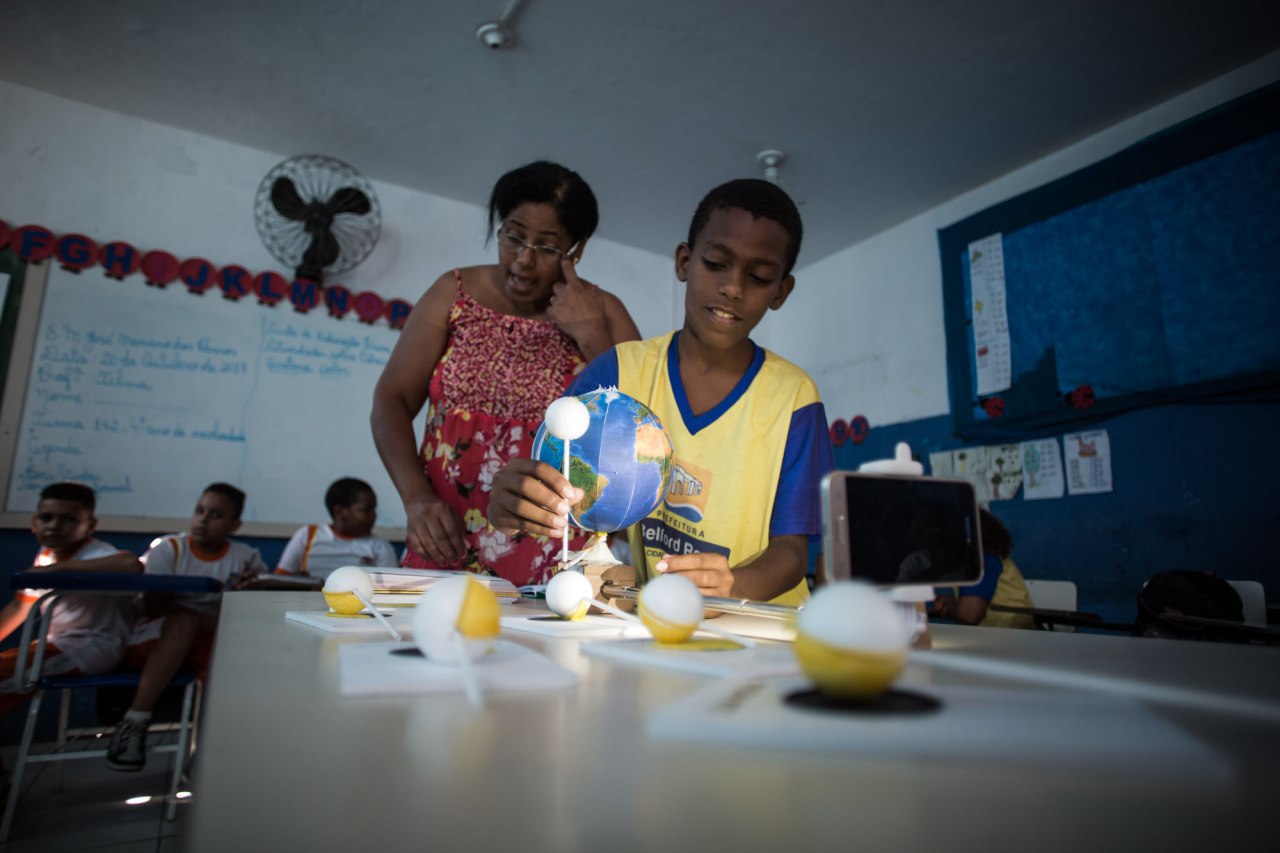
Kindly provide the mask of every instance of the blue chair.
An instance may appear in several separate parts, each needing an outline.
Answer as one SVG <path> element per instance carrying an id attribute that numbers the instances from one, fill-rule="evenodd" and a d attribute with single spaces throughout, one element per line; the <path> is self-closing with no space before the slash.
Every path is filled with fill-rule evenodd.
<path id="1" fill-rule="evenodd" d="M 97 573 L 83 572 L 23 572 L 12 575 L 9 586 L 14 589 L 49 589 L 32 607 L 23 626 L 19 648 L 26 650 L 34 639 L 37 645 L 28 669 L 25 655 L 19 655 L 15 678 L 28 690 L 33 690 L 0 827 L 0 843 L 7 841 L 15 816 L 22 780 L 28 765 L 55 762 L 57 786 L 61 785 L 61 762 L 83 759 L 105 759 L 106 749 L 64 751 L 69 737 L 101 734 L 109 729 L 68 729 L 71 689 L 137 688 L 140 672 L 124 670 L 93 676 L 65 675 L 42 675 L 48 629 L 59 597 L 69 594 L 133 595 L 140 593 L 218 593 L 224 588 L 219 580 L 202 576 Z M 192 671 L 180 671 L 169 684 L 183 691 L 177 743 L 148 746 L 148 753 L 175 752 L 165 814 L 166 821 L 176 817 L 177 791 L 193 745 L 200 698 L 200 682 Z M 60 699 L 57 739 L 53 751 L 32 754 L 31 749 L 37 720 L 45 691 L 59 691 Z"/>

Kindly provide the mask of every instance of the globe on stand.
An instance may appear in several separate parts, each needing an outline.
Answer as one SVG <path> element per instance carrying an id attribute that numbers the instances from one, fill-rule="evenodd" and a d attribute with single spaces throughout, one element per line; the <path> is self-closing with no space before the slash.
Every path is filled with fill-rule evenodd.
<path id="1" fill-rule="evenodd" d="M 556 432 L 563 432 L 561 412 L 574 411 L 571 432 L 577 432 L 581 425 L 579 409 L 554 400 L 547 412 L 553 431 L 544 420 L 533 440 L 532 457 L 563 471 L 566 463 L 565 447 L 568 443 L 568 480 L 584 493 L 583 499 L 570 510 L 569 524 L 598 533 L 592 546 L 566 560 L 566 566 L 585 561 L 618 563 L 609 554 L 605 539 L 608 533 L 629 527 L 647 516 L 664 499 L 672 479 L 672 443 L 658 416 L 641 402 L 611 386 L 576 396 L 588 414 L 585 431 L 570 439 L 557 437 Z"/>

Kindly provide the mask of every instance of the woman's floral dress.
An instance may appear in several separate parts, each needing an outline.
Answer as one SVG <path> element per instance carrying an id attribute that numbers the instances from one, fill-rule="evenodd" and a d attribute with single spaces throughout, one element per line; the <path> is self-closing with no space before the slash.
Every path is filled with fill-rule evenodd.
<path id="1" fill-rule="evenodd" d="M 467 546 L 465 558 L 452 565 L 439 565 L 407 548 L 402 563 L 408 567 L 460 569 L 503 577 L 518 585 L 546 583 L 559 556 L 560 541 L 524 534 L 509 537 L 488 525 L 487 512 L 493 477 L 509 459 L 531 457 L 532 439 L 550 402 L 561 396 L 585 363 L 574 342 L 551 322 L 502 314 L 480 304 L 462 290 L 461 273 L 454 271 L 459 287 L 449 316 L 449 339 L 430 379 L 427 418 L 420 457 L 433 490 L 463 522 Z M 571 548 L 583 548 L 586 537 L 571 538 Z"/>

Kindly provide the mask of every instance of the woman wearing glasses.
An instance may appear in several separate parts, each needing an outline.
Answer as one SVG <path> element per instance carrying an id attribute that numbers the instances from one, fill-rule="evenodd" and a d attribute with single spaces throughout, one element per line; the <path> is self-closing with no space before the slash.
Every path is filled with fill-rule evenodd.
<path id="1" fill-rule="evenodd" d="M 376 447 L 404 503 L 407 519 L 406 566 L 471 570 L 505 577 L 517 585 L 546 582 L 559 552 L 559 543 L 539 537 L 509 537 L 488 526 L 487 511 L 492 476 L 511 458 L 530 456 L 532 438 L 548 404 L 561 395 L 586 362 L 619 342 L 640 339 L 639 331 L 620 299 L 577 277 L 575 267 L 599 220 L 595 196 L 577 172 L 542 160 L 508 172 L 494 186 L 488 205 L 489 228 L 497 235 L 498 263 L 454 270 L 439 277 L 414 307 L 375 389 L 371 421 Z M 421 449 L 415 448 L 412 422 L 426 402 L 429 412 Z"/>

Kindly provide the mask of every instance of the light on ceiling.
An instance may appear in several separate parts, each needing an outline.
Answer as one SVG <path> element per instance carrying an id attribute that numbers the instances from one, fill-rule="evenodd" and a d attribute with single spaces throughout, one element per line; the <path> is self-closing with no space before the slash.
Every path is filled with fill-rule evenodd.
<path id="1" fill-rule="evenodd" d="M 764 179 L 776 185 L 779 183 L 779 165 L 785 158 L 785 154 L 781 151 L 774 149 L 767 149 L 758 153 L 757 158 L 758 162 L 762 165 Z"/>

